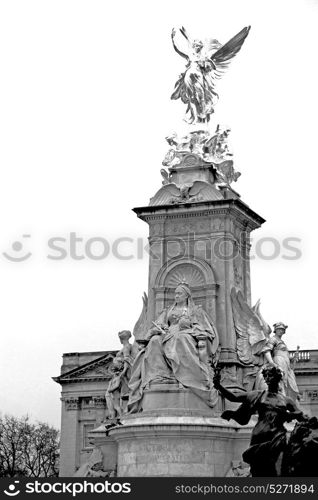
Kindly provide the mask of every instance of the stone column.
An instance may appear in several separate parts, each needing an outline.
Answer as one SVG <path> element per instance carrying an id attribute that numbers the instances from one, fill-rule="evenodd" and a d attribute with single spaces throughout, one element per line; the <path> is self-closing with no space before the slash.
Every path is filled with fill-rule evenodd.
<path id="1" fill-rule="evenodd" d="M 72 477 L 79 466 L 79 451 L 78 447 L 79 443 L 79 421 L 80 401 L 79 397 L 64 397 L 62 399 L 62 416 L 60 458 L 61 456 L 60 467 L 60 477 Z"/>

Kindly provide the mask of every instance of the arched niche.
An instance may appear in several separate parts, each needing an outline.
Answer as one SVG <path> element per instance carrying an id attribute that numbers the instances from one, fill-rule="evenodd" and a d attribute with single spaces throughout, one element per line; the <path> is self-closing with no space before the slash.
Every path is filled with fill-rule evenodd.
<path id="1" fill-rule="evenodd" d="M 168 263 L 164 264 L 157 274 L 153 288 L 155 304 L 155 317 L 165 308 L 173 304 L 174 298 L 174 293 L 175 289 L 180 282 L 184 280 L 189 284 L 195 304 L 202 306 L 215 322 L 216 320 L 216 308 L 215 304 L 219 285 L 217 284 L 215 272 L 211 266 L 205 261 L 196 257 L 179 258 L 170 259 Z"/>

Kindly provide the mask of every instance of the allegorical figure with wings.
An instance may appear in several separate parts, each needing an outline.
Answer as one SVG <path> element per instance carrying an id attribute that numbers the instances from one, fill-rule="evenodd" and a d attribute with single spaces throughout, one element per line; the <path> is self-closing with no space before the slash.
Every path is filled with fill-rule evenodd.
<path id="1" fill-rule="evenodd" d="M 245 39 L 249 33 L 250 27 L 246 27 L 224 45 L 214 39 L 210 39 L 204 43 L 200 40 L 191 40 L 183 26 L 180 31 L 186 40 L 188 48 L 186 53 L 179 49 L 175 41 L 176 31 L 174 28 L 171 35 L 173 46 L 175 50 L 179 55 L 187 60 L 186 69 L 180 76 L 175 85 L 175 90 L 170 98 L 175 100 L 180 98 L 187 106 L 186 114 L 188 123 L 204 123 L 209 122 L 210 116 L 214 111 L 214 107 L 218 100 L 218 95 L 215 90 L 215 80 L 221 77 L 231 60 L 240 50 Z"/>
<path id="2" fill-rule="evenodd" d="M 238 358 L 242 364 L 246 366 L 246 375 L 247 389 L 264 389 L 264 379 L 262 375 L 262 367 L 265 363 L 279 367 L 282 372 L 282 378 L 279 385 L 281 393 L 291 398 L 297 404 L 299 393 L 296 380 L 295 375 L 290 364 L 288 348 L 281 337 L 285 332 L 287 326 L 280 322 L 274 324 L 274 335 L 270 336 L 272 330 L 260 313 L 260 300 L 251 308 L 244 299 L 241 291 L 236 291 L 235 287 L 231 291 L 231 298 L 233 317 L 237 340 L 236 345 Z"/>

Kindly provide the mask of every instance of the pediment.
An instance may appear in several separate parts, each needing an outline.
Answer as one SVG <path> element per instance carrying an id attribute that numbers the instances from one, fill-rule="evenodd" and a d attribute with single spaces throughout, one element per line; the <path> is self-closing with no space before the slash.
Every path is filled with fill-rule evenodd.
<path id="1" fill-rule="evenodd" d="M 53 377 L 53 380 L 61 385 L 69 383 L 98 380 L 109 380 L 112 376 L 109 370 L 113 359 L 118 351 L 108 351 L 106 354 L 94 360 L 84 364 L 65 373 L 57 377 Z"/>

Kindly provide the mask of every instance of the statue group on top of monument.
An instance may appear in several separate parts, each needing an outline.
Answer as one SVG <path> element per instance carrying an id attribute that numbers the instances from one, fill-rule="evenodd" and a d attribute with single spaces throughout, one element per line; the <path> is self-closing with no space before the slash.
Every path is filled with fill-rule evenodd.
<path id="1" fill-rule="evenodd" d="M 205 41 L 191 39 L 183 26 L 179 31 L 183 37 L 177 43 L 176 38 L 177 33 L 174 28 L 171 35 L 174 50 L 187 61 L 185 70 L 178 78 L 171 99 L 179 99 L 187 105 L 186 116 L 189 124 L 200 124 L 200 129 L 190 131 L 184 136 L 180 137 L 175 132 L 169 135 L 166 139 L 170 147 L 162 163 L 167 169 L 161 169 L 163 187 L 150 199 L 150 205 L 180 204 L 189 202 L 212 201 L 223 198 L 222 189 L 229 190 L 233 196 L 234 191 L 230 187 L 231 183 L 236 182 L 241 174 L 234 169 L 233 155 L 229 148 L 228 139 L 230 129 L 217 126 L 215 133 L 211 133 L 208 127 L 218 96 L 215 87 L 216 79 L 221 77 L 231 60 L 240 50 L 251 28 L 247 26 L 223 46 L 216 39 L 209 39 Z M 180 44 L 183 40 L 187 44 L 183 50 Z"/>
<path id="2" fill-rule="evenodd" d="M 187 106 L 186 114 L 188 123 L 207 123 L 210 119 L 210 115 L 214 112 L 214 108 L 218 100 L 218 95 L 215 89 L 215 83 L 216 79 L 220 78 L 228 66 L 231 60 L 240 50 L 249 32 L 250 27 L 245 27 L 236 35 L 232 39 L 222 46 L 220 42 L 214 39 L 209 39 L 205 41 L 197 40 L 192 40 L 183 26 L 179 31 L 187 42 L 184 50 L 177 45 L 175 38 L 177 33 L 173 28 L 171 35 L 173 46 L 176 52 L 187 61 L 185 70 L 179 77 L 176 83 L 171 99 L 181 99 Z"/>
<path id="3" fill-rule="evenodd" d="M 228 140 L 230 129 L 221 129 L 221 125 L 217 125 L 216 131 L 212 134 L 206 130 L 199 130 L 191 132 L 185 136 L 179 138 L 175 132 L 165 138 L 171 148 L 166 155 L 162 163 L 165 166 L 172 167 L 181 164 L 183 157 L 190 153 L 197 155 L 203 160 L 208 163 L 218 163 L 227 159 L 229 159 L 234 155 L 230 152 Z"/>
<path id="4" fill-rule="evenodd" d="M 228 141 L 230 129 L 226 128 L 222 129 L 218 124 L 215 131 L 212 135 L 208 130 L 199 130 L 191 132 L 185 136 L 179 138 L 175 132 L 165 138 L 171 148 L 166 154 L 162 164 L 170 169 L 178 167 L 184 166 L 189 155 L 194 155 L 208 165 L 211 165 L 211 171 L 210 182 L 218 186 L 230 186 L 231 182 L 236 182 L 241 174 L 234 170 L 233 161 L 233 154 L 230 150 Z M 161 174 L 163 177 L 162 185 L 166 185 L 172 182 L 171 177 L 165 169 L 161 169 Z"/>

